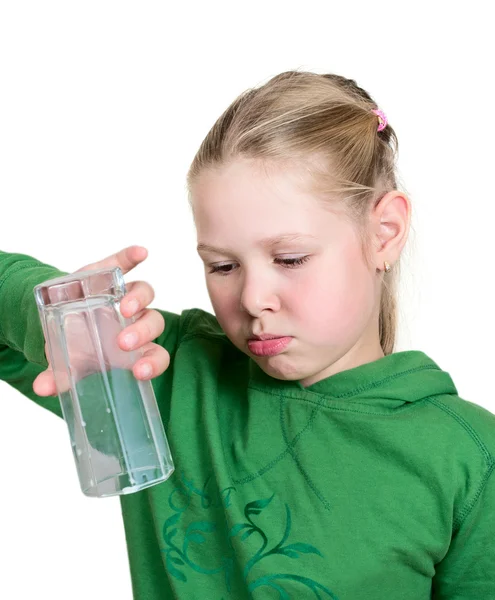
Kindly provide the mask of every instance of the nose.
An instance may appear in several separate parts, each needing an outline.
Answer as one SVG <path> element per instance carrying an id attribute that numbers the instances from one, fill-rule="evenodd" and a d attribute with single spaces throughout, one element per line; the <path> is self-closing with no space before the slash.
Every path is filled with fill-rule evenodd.
<path id="1" fill-rule="evenodd" d="M 280 302 L 276 291 L 273 284 L 266 275 L 264 276 L 255 273 L 245 274 L 241 290 L 240 301 L 241 310 L 245 311 L 254 317 L 258 317 L 264 310 L 278 311 L 280 307 Z"/>

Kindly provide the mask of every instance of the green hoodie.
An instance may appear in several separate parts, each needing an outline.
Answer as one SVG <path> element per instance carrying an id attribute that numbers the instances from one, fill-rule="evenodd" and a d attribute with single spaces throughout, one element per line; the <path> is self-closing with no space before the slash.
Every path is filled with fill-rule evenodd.
<path id="1" fill-rule="evenodd" d="M 179 315 L 160 310 L 166 321 L 165 332 L 154 341 L 167 349 L 172 359 L 167 372 L 152 381 L 176 468 L 169 480 L 134 494 L 120 496 L 135 600 L 187 599 L 216 600 L 272 599 L 397 600 L 494 600 L 495 596 L 495 414 L 458 396 L 452 377 L 420 350 L 402 351 L 331 376 L 304 389 L 298 381 L 275 380 L 229 341 L 214 316 L 200 309 L 189 309 Z M 27 255 L 0 252 L 0 378 L 35 402 L 62 417 L 58 397 L 41 398 L 32 391 L 33 380 L 47 367 L 43 334 L 33 294 L 35 284 L 66 274 Z"/>

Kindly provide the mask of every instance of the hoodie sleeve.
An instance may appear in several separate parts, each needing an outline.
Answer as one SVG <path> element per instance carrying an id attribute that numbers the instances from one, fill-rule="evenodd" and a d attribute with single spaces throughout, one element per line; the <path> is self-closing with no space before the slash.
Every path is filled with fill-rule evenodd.
<path id="1" fill-rule="evenodd" d="M 36 395 L 32 388 L 33 383 L 37 376 L 49 366 L 44 351 L 45 341 L 34 295 L 34 287 L 46 280 L 68 274 L 27 255 L 0 251 L 0 378 L 36 403 L 57 415 L 62 416 L 59 400 L 57 396 L 43 397 Z"/>
<path id="2" fill-rule="evenodd" d="M 475 599 L 484 600 L 495 598 L 495 463 L 492 462 L 480 487 L 476 500 L 470 508 L 453 537 L 448 551 L 442 561 L 436 565 L 436 572 L 432 584 L 432 600 L 471 600 Z"/>
<path id="3" fill-rule="evenodd" d="M 8 253 L 0 251 L 0 347 L 6 346 L 20 353 L 30 362 L 41 367 L 46 368 L 48 364 L 44 351 L 45 342 L 40 319 L 34 295 L 34 287 L 43 281 L 68 274 L 27 255 Z"/>

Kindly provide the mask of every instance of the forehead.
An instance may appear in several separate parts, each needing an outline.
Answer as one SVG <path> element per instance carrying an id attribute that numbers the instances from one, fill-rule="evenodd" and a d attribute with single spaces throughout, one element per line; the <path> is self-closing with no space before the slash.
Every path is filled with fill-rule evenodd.
<path id="1" fill-rule="evenodd" d="M 324 205 L 310 190 L 310 176 L 308 171 L 303 167 L 280 163 L 263 163 L 253 160 L 243 159 L 231 162 L 215 170 L 206 170 L 200 175 L 191 188 L 191 197 L 199 241 L 206 243 L 214 243 L 212 236 L 231 238 L 240 235 L 261 239 L 290 232 L 298 232 L 317 236 L 322 234 L 339 216 L 336 206 Z"/>

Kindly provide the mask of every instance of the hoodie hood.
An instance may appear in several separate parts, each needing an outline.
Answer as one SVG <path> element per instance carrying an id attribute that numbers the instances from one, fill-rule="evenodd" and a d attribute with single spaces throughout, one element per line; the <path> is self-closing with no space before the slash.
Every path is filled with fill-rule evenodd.
<path id="1" fill-rule="evenodd" d="M 450 375 L 442 369 L 422 351 L 408 350 L 387 355 L 377 360 L 334 374 L 307 387 L 303 387 L 299 381 L 288 381 L 276 379 L 265 373 L 257 363 L 250 359 L 250 386 L 264 389 L 269 388 L 273 391 L 307 399 L 315 394 L 325 397 L 327 403 L 339 402 L 365 404 L 369 407 L 382 408 L 396 408 L 408 403 L 414 403 L 428 397 L 449 394 L 457 394 L 457 390 Z"/>

